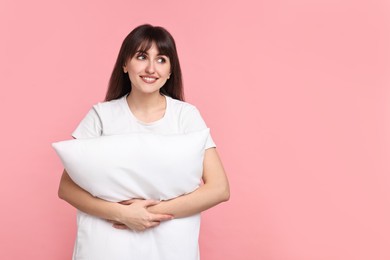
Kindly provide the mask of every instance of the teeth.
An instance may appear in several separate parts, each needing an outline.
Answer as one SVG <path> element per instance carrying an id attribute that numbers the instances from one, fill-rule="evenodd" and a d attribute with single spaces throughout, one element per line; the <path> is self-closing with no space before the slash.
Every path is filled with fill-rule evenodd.
<path id="1" fill-rule="evenodd" d="M 150 82 L 156 81 L 156 78 L 148 77 L 142 77 L 145 81 Z"/>

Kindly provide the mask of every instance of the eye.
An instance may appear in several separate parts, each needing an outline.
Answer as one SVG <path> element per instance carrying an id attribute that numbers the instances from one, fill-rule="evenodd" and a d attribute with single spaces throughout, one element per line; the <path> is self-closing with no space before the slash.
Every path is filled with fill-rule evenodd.
<path id="1" fill-rule="evenodd" d="M 139 54 L 135 57 L 139 60 L 145 60 L 146 59 L 146 55 L 144 54 Z"/>
<path id="2" fill-rule="evenodd" d="M 162 64 L 166 63 L 167 59 L 163 57 L 159 57 L 157 60 L 157 62 Z"/>

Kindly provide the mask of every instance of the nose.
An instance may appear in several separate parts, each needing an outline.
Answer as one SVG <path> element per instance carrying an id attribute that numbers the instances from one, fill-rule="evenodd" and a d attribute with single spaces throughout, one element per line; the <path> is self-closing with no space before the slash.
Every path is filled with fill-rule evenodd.
<path id="1" fill-rule="evenodd" d="M 153 61 L 148 61 L 147 65 L 145 69 L 146 73 L 151 74 L 153 74 L 155 72 L 155 68 L 154 63 Z"/>

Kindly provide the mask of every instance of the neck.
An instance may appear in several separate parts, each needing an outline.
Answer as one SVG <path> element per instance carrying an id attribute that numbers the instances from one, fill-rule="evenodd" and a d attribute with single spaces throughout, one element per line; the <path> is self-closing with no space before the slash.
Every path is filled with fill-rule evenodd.
<path id="1" fill-rule="evenodd" d="M 165 97 L 158 92 L 154 93 L 148 93 L 148 94 L 136 92 L 137 91 L 131 91 L 127 98 L 127 101 L 131 109 L 134 110 L 146 112 L 152 111 L 161 108 L 161 106 L 165 106 Z"/>

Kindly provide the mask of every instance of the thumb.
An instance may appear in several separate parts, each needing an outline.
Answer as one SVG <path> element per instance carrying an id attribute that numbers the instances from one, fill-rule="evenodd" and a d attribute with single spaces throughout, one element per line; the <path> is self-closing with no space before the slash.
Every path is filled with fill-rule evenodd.
<path id="1" fill-rule="evenodd" d="M 159 204 L 160 202 L 161 201 L 151 200 L 145 200 L 144 202 L 144 206 L 147 207 Z"/>
<path id="2" fill-rule="evenodd" d="M 135 200 L 131 199 L 130 200 L 120 201 L 119 203 L 123 205 L 129 205 L 135 202 Z"/>
<path id="3" fill-rule="evenodd" d="M 118 203 L 125 205 L 129 205 L 136 202 L 143 201 L 144 201 L 144 199 L 134 198 L 132 199 L 121 201 Z"/>

